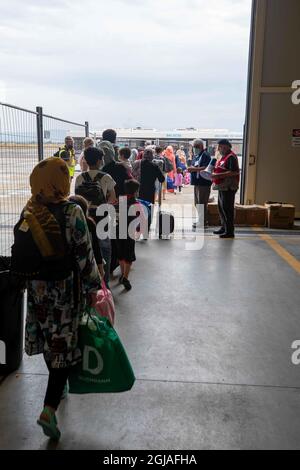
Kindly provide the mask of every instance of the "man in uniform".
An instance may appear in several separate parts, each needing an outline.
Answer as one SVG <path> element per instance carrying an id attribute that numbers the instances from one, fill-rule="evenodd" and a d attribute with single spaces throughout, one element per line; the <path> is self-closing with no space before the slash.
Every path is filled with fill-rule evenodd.
<path id="1" fill-rule="evenodd" d="M 62 159 L 66 162 L 68 166 L 71 179 L 74 177 L 75 171 L 76 161 L 75 157 L 74 142 L 73 138 L 70 136 L 66 136 L 65 140 L 65 144 L 63 147 L 59 149 L 59 151 L 54 154 L 54 156 Z"/>
<path id="2" fill-rule="evenodd" d="M 236 154 L 232 150 L 232 144 L 226 139 L 221 139 L 218 144 L 218 149 L 221 156 L 217 163 L 213 175 L 212 173 L 214 189 L 219 191 L 218 204 L 222 227 L 213 233 L 220 235 L 220 238 L 234 238 L 234 215 L 235 197 L 239 187 L 240 175 L 239 162 Z"/>

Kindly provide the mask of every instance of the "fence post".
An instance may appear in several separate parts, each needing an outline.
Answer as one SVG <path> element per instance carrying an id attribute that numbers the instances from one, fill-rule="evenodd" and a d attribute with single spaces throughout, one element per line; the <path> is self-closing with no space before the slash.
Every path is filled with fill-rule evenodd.
<path id="1" fill-rule="evenodd" d="M 89 123 L 87 120 L 85 123 L 85 137 L 89 137 Z"/>
<path id="2" fill-rule="evenodd" d="M 43 138 L 43 111 L 42 107 L 36 107 L 37 117 L 37 131 L 38 151 L 38 160 L 41 161 L 42 161 L 44 157 Z"/>

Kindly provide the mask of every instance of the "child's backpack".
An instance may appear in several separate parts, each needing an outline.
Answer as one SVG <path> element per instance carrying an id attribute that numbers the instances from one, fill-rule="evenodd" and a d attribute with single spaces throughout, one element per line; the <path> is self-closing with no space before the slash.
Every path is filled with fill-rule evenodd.
<path id="1" fill-rule="evenodd" d="M 146 201 L 140 198 L 139 199 L 138 197 L 137 202 L 141 204 L 145 207 L 146 207 L 149 218 L 152 210 L 152 204 L 148 201 Z"/>
<path id="2" fill-rule="evenodd" d="M 54 204 L 47 207 L 59 224 L 64 244 L 64 253 L 60 253 L 57 257 L 49 259 L 44 258 L 40 252 L 34 240 L 30 229 L 22 214 L 20 219 L 14 228 L 14 243 L 11 250 L 11 273 L 20 278 L 26 280 L 59 280 L 67 278 L 74 269 L 75 265 L 74 258 L 72 255 L 71 248 L 68 244 L 65 233 L 66 227 L 65 206 L 72 203 L 67 202 L 60 204 Z"/>
<path id="3" fill-rule="evenodd" d="M 184 178 L 184 183 L 185 185 L 189 185 L 191 182 L 191 176 L 189 172 L 186 172 Z"/>
<path id="4" fill-rule="evenodd" d="M 99 171 L 93 180 L 88 172 L 82 173 L 83 181 L 75 190 L 75 194 L 79 195 L 85 198 L 91 205 L 95 206 L 99 206 L 106 203 L 106 198 L 103 192 L 101 184 L 101 180 L 105 174 L 105 173 Z"/>

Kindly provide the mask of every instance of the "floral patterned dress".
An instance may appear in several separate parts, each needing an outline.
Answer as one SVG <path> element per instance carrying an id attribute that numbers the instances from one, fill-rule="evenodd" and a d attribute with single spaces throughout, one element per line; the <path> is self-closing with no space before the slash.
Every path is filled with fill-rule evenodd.
<path id="1" fill-rule="evenodd" d="M 72 273 L 68 278 L 58 281 L 47 281 L 39 280 L 29 281 L 27 285 L 28 292 L 26 325 L 25 330 L 25 351 L 29 356 L 43 353 L 47 364 L 53 368 L 64 368 L 74 365 L 81 360 L 81 353 L 77 346 L 78 340 L 78 328 L 86 303 L 86 293 L 96 293 L 100 286 L 101 282 L 96 262 L 94 258 L 88 227 L 83 213 L 80 207 L 74 204 L 69 204 L 64 208 L 66 219 L 66 239 L 72 248 L 76 262 L 77 273 Z"/>

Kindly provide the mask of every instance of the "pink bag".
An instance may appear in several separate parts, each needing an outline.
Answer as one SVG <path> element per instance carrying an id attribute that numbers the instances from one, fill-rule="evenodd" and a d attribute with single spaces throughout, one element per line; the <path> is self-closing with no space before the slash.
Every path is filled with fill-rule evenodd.
<path id="1" fill-rule="evenodd" d="M 184 179 L 184 183 L 185 185 L 189 185 L 191 182 L 191 177 L 190 173 L 186 172 Z"/>
<path id="2" fill-rule="evenodd" d="M 112 294 L 107 288 L 103 279 L 101 285 L 102 289 L 97 292 L 95 308 L 99 316 L 108 318 L 111 324 L 114 325 L 115 313 L 115 307 L 113 298 Z"/>

